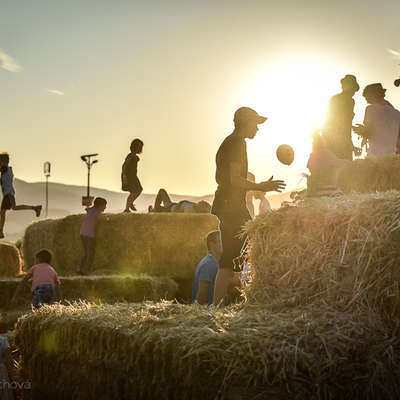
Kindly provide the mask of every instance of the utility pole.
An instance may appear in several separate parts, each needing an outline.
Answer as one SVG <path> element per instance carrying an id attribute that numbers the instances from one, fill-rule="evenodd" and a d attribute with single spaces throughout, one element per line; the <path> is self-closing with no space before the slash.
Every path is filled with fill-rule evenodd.
<path id="1" fill-rule="evenodd" d="M 46 178 L 46 185 L 45 187 L 46 199 L 45 216 L 47 219 L 48 215 L 48 178 L 50 177 L 51 169 L 51 163 L 48 161 L 47 160 L 44 164 L 43 168 L 44 170 L 44 174 Z"/>
<path id="2" fill-rule="evenodd" d="M 90 172 L 93 165 L 94 164 L 98 162 L 98 160 L 92 158 L 98 156 L 98 152 L 94 154 L 89 154 L 83 155 L 82 154 L 81 159 L 86 165 L 88 170 L 87 175 L 87 195 L 82 197 L 82 205 L 88 207 L 92 204 L 93 199 L 94 198 L 90 196 Z"/>

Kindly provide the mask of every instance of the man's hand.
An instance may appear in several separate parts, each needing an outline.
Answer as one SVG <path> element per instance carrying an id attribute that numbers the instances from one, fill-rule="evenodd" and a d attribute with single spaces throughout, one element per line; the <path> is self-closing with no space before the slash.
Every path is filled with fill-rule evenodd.
<path id="1" fill-rule="evenodd" d="M 271 177 L 268 181 L 262 182 L 258 184 L 258 190 L 262 191 L 263 192 L 268 192 L 272 191 L 281 192 L 286 186 L 285 182 L 282 180 L 273 180 L 273 176 L 271 176 Z"/>
<path id="2" fill-rule="evenodd" d="M 368 137 L 368 134 L 367 129 L 364 125 L 358 124 L 356 126 L 352 126 L 353 131 L 357 134 L 363 137 Z"/>

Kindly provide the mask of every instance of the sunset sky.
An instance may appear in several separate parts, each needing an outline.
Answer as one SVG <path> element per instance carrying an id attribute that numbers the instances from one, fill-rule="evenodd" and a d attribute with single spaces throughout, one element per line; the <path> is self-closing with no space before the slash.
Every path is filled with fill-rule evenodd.
<path id="1" fill-rule="evenodd" d="M 0 138 L 0 151 L 9 151 L 15 176 L 28 181 L 43 180 L 43 162 L 52 161 L 52 181 L 70 184 L 85 184 L 86 172 L 79 155 L 98 152 L 100 163 L 93 168 L 92 183 L 98 187 L 119 190 L 121 166 L 133 138 L 140 137 L 145 144 L 139 167 L 139 174 L 145 193 L 151 193 L 162 187 L 173 193 L 204 195 L 215 191 L 215 154 L 220 143 L 233 129 L 233 113 L 239 106 L 250 106 L 269 118 L 253 141 L 248 142 L 249 167 L 259 180 L 273 176 L 287 181 L 289 189 L 299 186 L 299 173 L 304 172 L 310 146 L 309 130 L 323 122 L 327 102 L 330 96 L 340 91 L 340 80 L 346 73 L 355 74 L 362 88 L 369 83 L 380 82 L 387 88 L 387 99 L 400 109 L 400 89 L 393 86 L 394 79 L 400 76 L 400 62 L 390 50 L 400 51 L 400 1 L 279 1 L 217 1 L 41 0 L 1 0 L 0 5 Z M 294 147 L 297 158 L 290 168 L 282 165 L 275 158 L 276 146 L 287 142 Z M 356 116 L 353 123 L 361 123 L 366 104 L 359 91 L 356 97 Z"/>

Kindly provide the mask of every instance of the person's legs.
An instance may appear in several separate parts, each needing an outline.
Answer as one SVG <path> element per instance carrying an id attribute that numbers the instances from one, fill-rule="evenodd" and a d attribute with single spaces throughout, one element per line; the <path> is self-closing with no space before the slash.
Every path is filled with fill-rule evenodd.
<path id="1" fill-rule="evenodd" d="M 6 211 L 5 209 L 1 209 L 0 212 L 0 238 L 4 238 L 4 234 L 3 231 L 5 223 L 6 215 Z"/>
<path id="2" fill-rule="evenodd" d="M 89 252 L 87 239 L 89 239 L 85 236 L 81 236 L 81 241 L 84 253 L 82 257 L 79 265 L 79 269 L 77 272 L 80 274 L 85 274 L 86 272 L 86 267 L 88 258 L 88 254 Z"/>
<path id="3" fill-rule="evenodd" d="M 15 198 L 14 196 L 10 196 L 11 208 L 11 209 L 15 211 L 26 210 L 33 210 L 35 213 L 37 217 L 39 217 L 41 213 L 42 207 L 41 205 L 34 206 L 28 205 L 16 205 Z"/>
<path id="4" fill-rule="evenodd" d="M 136 208 L 133 203 L 141 193 L 142 193 L 143 189 L 140 182 L 138 178 L 136 177 L 130 186 L 131 190 L 129 195 L 127 199 L 126 206 L 124 212 L 130 212 L 130 210 L 136 211 Z"/>
<path id="5" fill-rule="evenodd" d="M 229 287 L 235 279 L 234 266 L 234 260 L 241 256 L 240 254 L 245 241 L 240 235 L 243 226 L 246 221 L 250 219 L 248 212 L 242 212 L 239 209 L 236 214 L 232 213 L 218 216 L 220 220 L 221 241 L 222 241 L 223 252 L 219 264 L 219 268 L 216 279 L 214 295 L 214 305 L 218 306 L 223 303 Z"/>
<path id="6" fill-rule="evenodd" d="M 89 237 L 85 240 L 87 240 L 86 251 L 87 251 L 86 262 L 86 268 L 85 272 L 88 273 L 90 273 L 92 268 L 93 263 L 95 254 L 95 248 L 96 242 L 95 238 L 89 238 Z"/>
<path id="7" fill-rule="evenodd" d="M 130 192 L 126 201 L 126 206 L 124 212 L 128 212 L 129 213 L 131 208 L 134 207 L 133 203 L 137 196 L 135 198 L 135 194 L 132 192 Z"/>
<path id="8" fill-rule="evenodd" d="M 158 212 L 162 212 L 164 209 L 172 204 L 172 202 L 168 194 L 165 189 L 160 189 L 157 195 L 155 200 L 154 207 L 151 211 Z"/>

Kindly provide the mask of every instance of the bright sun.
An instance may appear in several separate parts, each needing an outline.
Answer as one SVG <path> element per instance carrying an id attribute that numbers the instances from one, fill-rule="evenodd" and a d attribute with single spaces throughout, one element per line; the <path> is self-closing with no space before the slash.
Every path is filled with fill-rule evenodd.
<path id="1" fill-rule="evenodd" d="M 277 147 L 280 143 L 288 143 L 294 148 L 296 155 L 296 164 L 304 170 L 311 147 L 311 132 L 317 127 L 321 127 L 325 118 L 327 104 L 330 97 L 340 91 L 340 78 L 345 75 L 341 68 L 312 56 L 294 54 L 283 58 L 254 73 L 252 80 L 247 82 L 240 95 L 241 103 L 252 107 L 259 113 L 268 117 L 268 121 L 260 130 L 259 140 L 261 145 Z M 262 134 L 262 129 L 266 129 L 266 135 Z"/>

